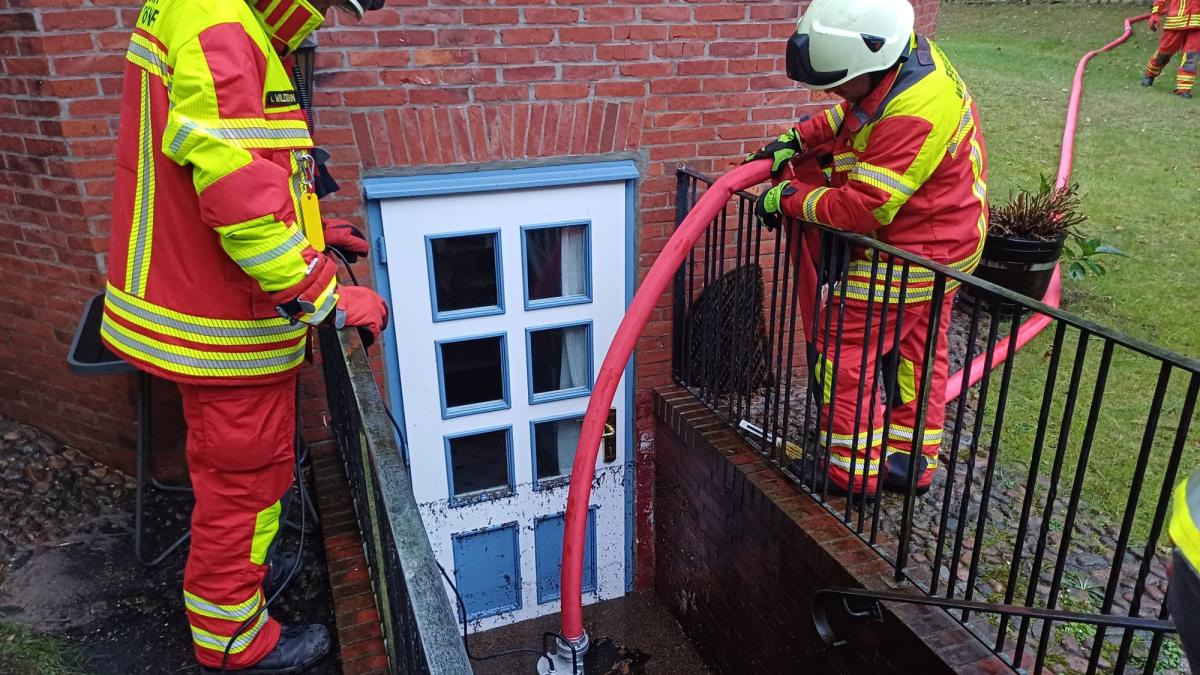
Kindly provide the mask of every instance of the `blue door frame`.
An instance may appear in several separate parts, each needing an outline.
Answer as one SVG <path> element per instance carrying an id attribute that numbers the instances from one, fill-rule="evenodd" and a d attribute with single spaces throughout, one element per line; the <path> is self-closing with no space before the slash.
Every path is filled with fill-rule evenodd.
<path id="1" fill-rule="evenodd" d="M 633 160 L 612 161 L 481 171 L 394 177 L 367 178 L 363 182 L 369 230 L 374 236 L 373 254 L 370 258 L 377 291 L 385 298 L 395 314 L 395 306 L 392 302 L 380 203 L 385 200 L 443 195 L 453 196 L 471 193 L 492 192 L 621 181 L 625 182 L 625 258 L 626 308 L 630 303 L 634 294 L 636 199 L 639 172 Z M 633 591 L 633 525 L 635 475 L 634 462 L 635 429 L 634 400 L 635 389 L 634 376 L 636 353 L 626 367 L 624 376 L 626 384 L 625 405 L 628 431 L 625 468 L 626 592 Z M 388 400 L 398 423 L 405 429 L 404 410 L 398 360 L 394 347 L 397 321 L 393 319 L 381 335 L 381 348 L 384 355 Z"/>

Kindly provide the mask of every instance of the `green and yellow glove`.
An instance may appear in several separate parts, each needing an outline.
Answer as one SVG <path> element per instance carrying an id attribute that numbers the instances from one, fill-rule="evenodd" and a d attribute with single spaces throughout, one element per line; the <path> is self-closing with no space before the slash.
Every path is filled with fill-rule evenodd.
<path id="1" fill-rule="evenodd" d="M 773 160 L 771 172 L 772 177 L 778 177 L 788 162 L 803 150 L 801 141 L 795 128 L 791 128 L 775 140 L 753 153 L 748 154 L 743 163 L 768 158 Z"/>
<path id="2" fill-rule="evenodd" d="M 790 181 L 784 180 L 759 196 L 755 206 L 755 215 L 760 224 L 769 231 L 773 231 L 779 227 L 784 215 L 782 209 L 782 198 L 795 193 L 797 189 L 790 186 Z"/>

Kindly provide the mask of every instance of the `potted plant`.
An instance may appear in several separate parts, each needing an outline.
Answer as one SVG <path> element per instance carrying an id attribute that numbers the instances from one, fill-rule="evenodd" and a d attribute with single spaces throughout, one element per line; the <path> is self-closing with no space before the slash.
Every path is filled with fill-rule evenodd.
<path id="1" fill-rule="evenodd" d="M 1077 185 L 1056 189 L 1053 183 L 1043 175 L 1037 191 L 1022 190 L 1006 204 L 990 208 L 990 227 L 975 276 L 1039 301 L 1044 296 L 1056 265 L 1061 259 L 1066 263 L 1064 272 L 1073 279 L 1083 278 L 1090 274 L 1101 276 L 1107 271 L 1098 255 L 1123 255 L 1117 248 L 1103 244 L 1099 238 L 1089 236 L 1077 228 L 1088 218 L 1080 212 L 1080 198 Z M 1002 303 L 1001 309 L 1013 309 L 1012 303 Z"/>

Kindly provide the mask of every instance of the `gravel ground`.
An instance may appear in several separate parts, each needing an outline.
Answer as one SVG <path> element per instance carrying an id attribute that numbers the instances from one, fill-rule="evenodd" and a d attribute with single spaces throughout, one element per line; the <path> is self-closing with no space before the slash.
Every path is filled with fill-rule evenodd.
<path id="1" fill-rule="evenodd" d="M 1019 547 L 1017 539 L 1028 477 L 995 465 L 986 505 L 981 502 L 990 454 L 984 446 L 976 449 L 972 458 L 970 433 L 974 424 L 978 390 L 971 390 L 962 417 L 962 432 L 957 449 L 951 447 L 957 402 L 949 404 L 941 457 L 944 468 L 938 472 L 931 492 L 916 502 L 908 575 L 927 589 L 937 573 L 939 594 L 944 596 L 952 576 L 954 596 L 1003 603 L 1016 550 L 1022 551 L 1012 604 L 1023 604 L 1039 542 L 1049 485 L 1044 475 L 1034 484 L 1032 507 L 1025 519 L 1027 530 Z M 1062 494 L 1071 491 L 1064 479 L 1050 514 L 1034 602 L 1038 606 L 1048 606 L 1054 566 L 1061 553 L 1064 563 L 1055 607 L 1082 612 L 1099 612 L 1107 589 L 1119 532 L 1117 520 L 1081 502 L 1065 551 L 1062 546 L 1068 504 Z M 769 414 L 778 426 L 786 408 L 790 437 L 794 442 L 805 423 L 804 405 L 808 378 L 802 366 L 793 370 L 790 395 L 780 394 L 778 403 L 766 387 L 744 396 L 726 395 L 717 399 L 718 412 L 735 423 L 744 418 L 762 427 Z M 1085 673 L 1095 635 L 1088 626 L 1056 624 L 1049 638 L 1047 668 L 1060 673 Z M 882 553 L 893 558 L 897 554 L 904 496 L 886 492 L 880 500 L 878 522 L 867 507 L 860 532 L 875 542 Z M 1166 565 L 1170 551 L 1160 548 L 1149 563 L 1139 599 L 1139 617 L 1157 617 L 1167 588 Z M 1129 614 L 1142 561 L 1143 542 L 1123 557 L 1121 577 L 1113 595 L 1111 613 Z M 958 302 L 949 333 L 951 372 L 958 370 L 965 359 L 971 306 Z M 1179 659 L 1177 644 L 1168 645 L 1155 670 L 1160 673 L 1189 673 L 1185 659 Z M 1122 635 L 1109 630 L 1101 651 L 1100 672 L 1112 672 L 1111 660 L 1117 652 Z M 998 616 L 973 619 L 968 625 L 991 644 L 998 634 Z M 985 346 L 990 325 L 987 314 L 982 312 L 977 330 L 975 354 Z M 1135 638 L 1134 656 L 1144 655 L 1148 646 L 1147 635 Z M 948 507 L 940 558 L 937 553 L 943 505 Z M 952 489 L 945 492 L 951 454 L 956 456 Z M 845 500 L 830 497 L 830 508 L 845 515 Z M 1030 631 L 1034 649 L 1040 636 L 1041 623 L 1035 623 Z M 1007 334 L 1011 321 L 1007 318 L 996 328 L 999 338 Z M 1016 631 L 1009 625 L 1006 646 L 1011 651 Z M 955 544 L 960 519 L 964 529 L 962 544 Z M 859 527 L 859 514 L 851 514 L 851 527 Z M 1029 646 L 1025 655 L 1026 666 L 1032 666 Z"/>
<path id="2" fill-rule="evenodd" d="M 19 624 L 34 632 L 61 636 L 81 653 L 85 672 L 101 675 L 196 673 L 190 637 L 180 600 L 186 544 L 155 568 L 143 568 L 132 555 L 133 478 L 96 464 L 77 450 L 62 446 L 34 428 L 0 419 L 0 621 Z M 271 608 L 272 615 L 285 622 L 323 623 L 333 628 L 332 607 L 318 526 L 307 532 L 301 573 Z M 160 550 L 186 529 L 191 509 L 190 497 L 149 492 L 146 523 L 152 531 L 144 546 L 151 551 Z M 341 672 L 335 656 L 307 672 L 319 675 L 334 675 Z M 299 531 L 287 528 L 282 546 L 295 551 Z"/>

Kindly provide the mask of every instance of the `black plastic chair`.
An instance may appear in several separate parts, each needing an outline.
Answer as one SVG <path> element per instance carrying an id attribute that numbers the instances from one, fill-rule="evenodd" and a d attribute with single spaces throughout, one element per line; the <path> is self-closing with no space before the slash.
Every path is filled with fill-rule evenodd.
<path id="1" fill-rule="evenodd" d="M 99 338 L 105 296 L 101 292 L 86 303 L 68 355 L 68 364 L 72 371 L 84 375 L 97 375 L 136 372 L 138 382 L 137 409 L 135 521 L 134 528 L 135 556 L 140 563 L 148 567 L 158 565 L 190 538 L 190 529 L 153 558 L 144 552 L 143 541 L 145 531 L 144 523 L 145 489 L 147 483 L 156 489 L 167 492 L 192 492 L 189 485 L 170 484 L 159 481 L 154 472 L 152 460 L 150 421 L 151 393 L 151 375 L 137 369 L 108 350 Z"/>

